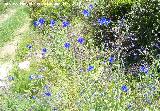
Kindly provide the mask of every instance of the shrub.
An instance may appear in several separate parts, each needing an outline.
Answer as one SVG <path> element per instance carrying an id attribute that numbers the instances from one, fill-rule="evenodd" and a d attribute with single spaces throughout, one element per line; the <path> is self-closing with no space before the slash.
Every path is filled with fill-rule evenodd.
<path id="1" fill-rule="evenodd" d="M 134 52 L 137 53 L 132 50 L 139 50 L 137 52 L 142 53 L 143 56 L 147 58 L 145 59 L 149 62 L 147 63 L 151 63 L 151 62 L 149 58 L 151 58 L 148 56 L 152 55 L 155 57 L 159 54 L 160 54 L 158 51 L 160 51 L 159 46 L 159 41 L 160 43 L 159 36 L 160 35 L 158 31 L 160 30 L 159 20 L 160 16 L 159 11 L 160 10 L 159 5 L 160 2 L 157 0 L 141 0 L 141 2 L 140 3 L 136 3 L 132 8 L 132 11 L 128 14 L 126 18 L 127 20 L 127 24 L 129 25 L 129 29 L 128 32 L 133 34 L 134 35 L 134 39 L 136 39 L 136 42 L 134 43 L 134 47 L 128 49 L 128 55 L 130 52 Z M 141 56 L 140 59 L 142 59 Z"/>
<path id="2" fill-rule="evenodd" d="M 92 26 L 91 28 L 91 32 L 92 32 L 95 43 L 93 44 L 96 46 L 100 46 L 98 47 L 102 49 L 106 48 L 113 49 L 115 45 L 111 44 L 114 42 L 114 44 L 117 40 L 117 37 L 115 37 L 117 32 L 115 32 L 111 29 L 114 29 L 114 27 L 117 27 L 117 29 L 119 28 L 118 25 L 117 20 L 123 20 L 123 19 L 128 12 L 130 12 L 132 3 L 128 2 L 123 2 L 119 3 L 117 0 L 117 2 L 105 1 L 99 1 L 95 6 L 93 10 L 91 12 L 92 15 L 90 16 L 86 22 L 87 23 L 88 23 Z M 102 25 L 99 23 L 99 19 L 105 19 L 111 21 L 110 23 Z"/>
<path id="3" fill-rule="evenodd" d="M 153 57 L 151 57 L 151 55 L 155 57 L 159 54 L 159 37 L 158 39 L 159 34 L 158 29 L 159 31 L 159 15 L 158 11 L 159 9 L 158 4 L 159 4 L 158 0 L 152 0 L 154 1 L 146 0 L 141 0 L 137 2 L 135 1 L 128 1 L 130 2 L 124 0 L 123 2 L 118 2 L 120 1 L 115 2 L 107 1 L 99 1 L 92 12 L 91 11 L 92 15 L 87 18 L 89 19 L 85 21 L 91 25 L 90 31 L 92 32 L 94 41 L 94 45 L 104 50 L 110 50 L 114 53 L 119 53 L 121 57 L 116 57 L 123 60 L 124 67 L 127 68 L 132 67 L 133 65 L 137 66 L 137 65 L 142 63 L 142 60 L 146 61 L 148 64 L 152 64 Z M 99 22 L 105 22 L 103 24 Z M 100 21 L 100 19 L 104 19 L 102 20 Z"/>
<path id="4" fill-rule="evenodd" d="M 90 12 L 91 14 L 92 15 L 88 17 L 88 20 L 85 20 L 87 25 L 89 23 L 90 26 L 89 29 L 93 36 L 92 37 L 94 41 L 94 45 L 99 47 L 101 51 L 103 49 L 104 51 L 109 50 L 113 53 L 111 54 L 117 55 L 119 55 L 115 53 L 119 52 L 120 54 L 120 50 L 123 48 L 122 44 L 122 40 L 125 39 L 124 34 L 126 30 L 125 19 L 126 14 L 127 14 L 131 11 L 131 7 L 134 2 L 125 1 L 125 0 L 123 2 L 115 1 L 114 2 L 110 1 L 98 1 L 97 5 L 96 3 L 94 9 Z M 119 58 L 118 56 L 115 58 Z"/>

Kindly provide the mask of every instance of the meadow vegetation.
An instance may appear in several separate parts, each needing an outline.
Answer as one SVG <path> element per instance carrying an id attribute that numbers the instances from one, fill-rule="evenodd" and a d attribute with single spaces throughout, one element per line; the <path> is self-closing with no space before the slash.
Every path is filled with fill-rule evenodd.
<path id="1" fill-rule="evenodd" d="M 160 14 L 158 13 L 160 1 L 156 0 L 117 0 L 113 1 L 109 0 L 100 0 L 96 1 L 90 0 L 86 2 L 85 0 L 51 0 L 52 6 L 42 5 L 47 2 L 44 0 L 40 0 L 41 6 L 36 6 L 36 4 L 30 7 L 30 16 L 32 20 L 29 32 L 25 33 L 21 42 L 18 46 L 17 53 L 14 62 L 14 67 L 9 76 L 9 80 L 11 84 L 10 89 L 8 90 L 0 96 L 1 104 L 0 110 L 5 111 L 158 111 L 160 108 L 160 60 L 159 54 L 160 50 L 159 29 L 159 22 Z M 27 68 L 20 68 L 20 62 L 28 61 Z M 15 20 L 14 24 L 17 24 L 17 20 L 13 18 L 10 18 Z M 17 12 L 16 17 L 22 15 Z M 3 33 L 0 34 L 7 39 Z M 7 28 L 4 32 L 8 31 Z"/>

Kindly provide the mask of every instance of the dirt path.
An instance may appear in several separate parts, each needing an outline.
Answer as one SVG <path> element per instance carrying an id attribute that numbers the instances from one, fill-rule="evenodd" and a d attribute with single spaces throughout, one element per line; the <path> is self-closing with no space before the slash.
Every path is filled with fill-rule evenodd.
<path id="1" fill-rule="evenodd" d="M 7 43 L 6 44 L 4 47 L 0 48 L 0 55 L 1 53 L 0 58 L 0 87 L 4 87 L 8 86 L 7 76 L 9 75 L 9 72 L 12 68 L 13 64 L 12 60 L 13 62 L 16 52 L 16 48 L 17 50 L 18 43 L 20 43 L 22 35 L 21 37 L 21 35 L 25 33 L 29 30 L 29 23 L 30 19 L 28 17 L 23 19 L 27 19 L 25 20 L 28 22 L 24 23 L 24 25 L 14 32 L 14 37 L 13 37 L 14 39 Z"/>
<path id="2" fill-rule="evenodd" d="M 6 13 L 5 13 L 1 15 L 0 16 L 0 24 L 4 22 L 14 15 L 15 14 L 17 9 L 15 8 L 11 8 L 7 9 Z"/>

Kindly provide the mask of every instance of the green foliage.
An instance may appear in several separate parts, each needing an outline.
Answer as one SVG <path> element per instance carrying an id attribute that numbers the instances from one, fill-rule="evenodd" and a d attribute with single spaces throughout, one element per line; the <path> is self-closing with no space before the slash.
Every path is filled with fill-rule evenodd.
<path id="1" fill-rule="evenodd" d="M 20 36 L 24 39 L 23 40 L 18 46 L 18 50 L 20 51 L 17 51 L 15 59 L 15 61 L 20 62 L 23 60 L 24 60 L 28 57 L 26 56 L 29 56 L 29 52 L 30 53 L 28 48 L 27 50 L 27 45 L 33 45 L 31 44 L 33 40 L 33 38 L 32 40 L 30 33 L 29 35 L 30 32 L 31 31 L 27 32 L 22 36 Z M 34 31 L 33 33 L 35 33 Z"/>
<path id="2" fill-rule="evenodd" d="M 33 55 L 30 60 L 31 63 L 30 70 L 27 71 L 21 70 L 17 66 L 13 72 L 15 79 L 13 86 L 13 90 L 21 94 L 26 94 L 30 98 L 29 101 L 34 101 L 34 110 L 47 110 L 49 111 L 55 107 L 59 110 L 73 110 L 77 111 L 79 110 L 83 110 L 87 111 L 92 109 L 97 111 L 109 109 L 114 110 L 130 110 L 127 105 L 131 104 L 131 110 L 137 109 L 135 110 L 145 109 L 144 104 L 151 110 L 156 107 L 156 103 L 158 100 L 157 96 L 158 94 L 158 83 L 157 78 L 158 73 L 151 67 L 149 75 L 141 74 L 140 81 L 135 81 L 132 76 L 126 79 L 126 76 L 120 68 L 119 61 L 114 62 L 111 66 L 108 62 L 105 64 L 101 64 L 103 61 L 103 59 L 97 60 L 96 57 L 97 50 L 91 45 L 89 50 L 89 48 L 76 44 L 77 39 L 74 35 L 75 40 L 71 41 L 69 40 L 70 36 L 65 37 L 67 33 L 72 30 L 72 28 L 64 29 L 58 28 L 59 23 L 54 28 L 54 32 L 50 33 L 50 37 L 35 33 L 26 35 L 26 38 L 23 39 L 28 41 L 22 43 L 19 47 L 19 52 L 17 56 L 25 54 L 28 55 L 29 53 Z M 151 83 L 156 86 L 156 90 L 152 93 L 150 99 L 153 103 L 150 105 L 142 99 L 146 99 L 141 95 L 144 95 L 150 86 L 146 86 Z M 34 56 L 34 52 L 37 50 L 41 51 L 43 47 L 47 48 L 47 53 L 44 59 L 38 58 L 37 60 Z M 75 55 L 74 51 L 74 47 L 78 47 L 84 49 L 83 55 L 85 56 L 84 60 L 80 61 Z M 45 78 L 41 80 L 29 80 L 29 74 L 43 74 Z M 50 86 L 49 89 L 52 95 L 51 97 L 43 97 L 44 91 L 44 87 L 46 84 Z M 26 108 L 31 108 L 31 102 L 29 105 L 27 101 L 24 101 L 24 103 L 12 103 L 13 104 L 19 104 L 16 108 L 20 108 L 21 104 Z M 64 47 L 64 42 L 69 41 L 73 44 L 75 43 L 75 46 L 67 50 Z M 121 91 L 122 84 L 126 84 L 129 88 L 129 92 L 127 93 Z M 87 72 L 86 70 L 89 64 L 93 64 L 95 68 L 92 72 Z M 30 50 L 25 50 L 27 44 L 32 44 L 33 48 Z M 24 60 L 23 58 L 18 58 L 19 62 L 28 59 L 26 55 Z M 144 87 L 141 89 L 142 93 L 137 92 L 143 83 Z M 150 74 L 154 73 L 155 78 L 150 78 Z M 32 99 L 31 100 L 32 96 L 36 96 L 36 100 Z M 81 72 L 78 70 L 82 67 L 83 71 Z M 15 105 L 11 105 L 13 110 Z M 155 61 L 156 66 L 157 65 L 157 61 Z M 138 97 L 140 99 L 134 99 Z M 28 40 L 26 39 L 31 38 Z M 41 71 L 38 70 L 41 69 Z"/>
<path id="3" fill-rule="evenodd" d="M 12 36 L 14 36 L 14 30 L 17 29 L 24 24 L 25 21 L 26 20 L 21 18 L 25 18 L 27 15 L 27 10 L 28 9 L 24 8 L 21 7 L 17 9 L 17 11 L 14 16 L 6 21 L 5 22 L 5 23 L 0 24 L 0 28 L 1 28 L 0 33 L 0 37 L 1 37 L 0 42 L 0 46 L 1 48 L 4 44 L 5 43 L 12 39 Z"/>
<path id="4" fill-rule="evenodd" d="M 7 8 L 5 4 L 4 3 L 0 3 L 0 14 L 2 14 Z"/>

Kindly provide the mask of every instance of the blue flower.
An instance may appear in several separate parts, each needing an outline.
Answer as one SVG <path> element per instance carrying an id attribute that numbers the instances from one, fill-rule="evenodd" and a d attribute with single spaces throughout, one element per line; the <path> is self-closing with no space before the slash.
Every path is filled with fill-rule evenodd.
<path id="1" fill-rule="evenodd" d="M 139 70 L 141 71 L 139 72 L 143 72 L 145 68 L 144 66 L 140 66 Z"/>
<path id="2" fill-rule="evenodd" d="M 45 92 L 46 97 L 47 96 L 51 96 L 51 93 L 49 92 Z"/>
<path id="3" fill-rule="evenodd" d="M 49 86 L 47 85 L 46 85 L 43 87 L 45 88 L 43 89 L 48 91 L 49 90 Z"/>
<path id="4" fill-rule="evenodd" d="M 140 66 L 139 71 L 142 72 L 143 72 L 147 74 L 149 72 L 148 68 L 147 68 L 144 66 Z"/>
<path id="5" fill-rule="evenodd" d="M 102 19 L 98 19 L 99 26 L 100 25 L 102 25 L 103 24 L 101 20 Z"/>
<path id="6" fill-rule="evenodd" d="M 115 59 L 114 57 L 111 57 L 108 59 L 110 63 L 113 63 Z"/>
<path id="7" fill-rule="evenodd" d="M 34 74 L 32 74 L 29 76 L 29 80 L 38 79 L 38 75 Z"/>
<path id="8" fill-rule="evenodd" d="M 55 24 L 56 23 L 55 20 L 52 19 L 50 22 L 50 26 L 53 27 Z"/>
<path id="9" fill-rule="evenodd" d="M 39 20 L 38 21 L 34 21 L 33 24 L 35 27 L 43 25 L 45 23 L 45 19 L 43 18 L 39 18 Z"/>
<path id="10" fill-rule="evenodd" d="M 109 19 L 108 17 L 107 20 L 106 25 L 108 25 L 111 21 L 110 17 Z"/>
<path id="11" fill-rule="evenodd" d="M 55 106 L 52 111 L 58 111 L 58 110 Z"/>
<path id="12" fill-rule="evenodd" d="M 67 21 L 63 21 L 62 24 L 63 27 L 66 27 L 70 25 L 71 24 Z"/>
<path id="13" fill-rule="evenodd" d="M 108 25 L 111 21 L 108 17 L 107 19 L 104 17 L 102 17 L 98 19 L 98 23 L 101 25 Z"/>
<path id="14" fill-rule="evenodd" d="M 10 81 L 14 80 L 15 79 L 11 76 L 9 76 L 8 79 Z"/>
<path id="15" fill-rule="evenodd" d="M 122 91 L 127 92 L 128 90 L 127 86 L 125 85 L 124 84 L 121 88 Z"/>
<path id="16" fill-rule="evenodd" d="M 149 71 L 148 68 L 145 68 L 144 71 L 145 74 L 148 74 Z"/>
<path id="17" fill-rule="evenodd" d="M 88 10 L 83 10 L 82 13 L 85 17 L 89 16 L 90 14 Z"/>
<path id="18" fill-rule="evenodd" d="M 45 23 L 45 19 L 43 18 L 39 18 L 38 23 L 39 21 L 40 25 L 43 25 Z"/>
<path id="19" fill-rule="evenodd" d="M 127 106 L 129 110 L 131 108 L 131 104 L 129 104 Z"/>
<path id="20" fill-rule="evenodd" d="M 32 99 L 36 99 L 36 96 L 32 96 Z"/>
<path id="21" fill-rule="evenodd" d="M 70 42 L 69 44 L 68 42 L 64 44 L 65 49 L 66 48 L 69 48 L 70 46 Z"/>
<path id="22" fill-rule="evenodd" d="M 101 23 L 103 24 L 107 23 L 107 19 L 104 17 L 101 18 Z"/>
<path id="23" fill-rule="evenodd" d="M 89 9 L 93 10 L 91 9 L 93 9 L 93 5 L 91 3 L 89 6 Z"/>
<path id="24" fill-rule="evenodd" d="M 27 45 L 27 48 L 30 49 L 32 48 L 32 45 Z"/>
<path id="25" fill-rule="evenodd" d="M 84 69 L 80 68 L 80 72 L 84 71 L 82 70 Z"/>
<path id="26" fill-rule="evenodd" d="M 31 80 L 35 79 L 34 75 L 30 75 L 29 78 L 29 80 Z"/>
<path id="27" fill-rule="evenodd" d="M 42 50 L 42 53 L 46 53 L 47 51 L 46 47 L 45 49 L 44 47 Z"/>
<path id="28" fill-rule="evenodd" d="M 39 22 L 38 21 L 34 21 L 33 24 L 35 27 L 39 26 Z"/>
<path id="29" fill-rule="evenodd" d="M 92 71 L 94 68 L 95 67 L 90 65 L 87 70 L 88 71 Z"/>
<path id="30" fill-rule="evenodd" d="M 80 37 L 76 40 L 81 44 L 85 43 L 84 42 L 84 38 Z"/>

